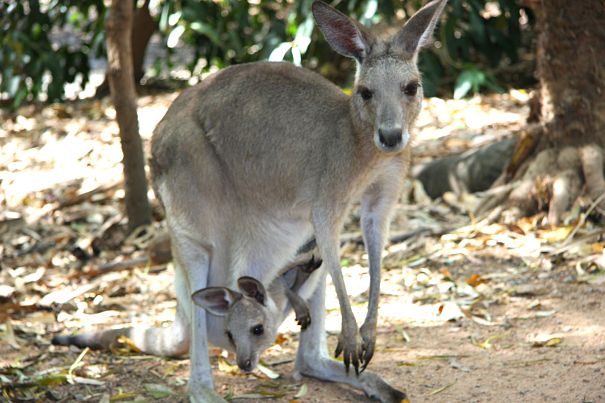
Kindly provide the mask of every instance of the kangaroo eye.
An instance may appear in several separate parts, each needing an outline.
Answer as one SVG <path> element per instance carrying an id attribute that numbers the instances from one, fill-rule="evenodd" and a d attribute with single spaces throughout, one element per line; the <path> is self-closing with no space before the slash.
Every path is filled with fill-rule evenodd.
<path id="1" fill-rule="evenodd" d="M 370 100 L 373 96 L 373 92 L 369 89 L 365 87 L 359 87 L 358 89 L 358 93 L 359 93 L 363 100 Z"/>
<path id="2" fill-rule="evenodd" d="M 401 91 L 406 95 L 409 96 L 415 96 L 419 87 L 419 83 L 415 82 L 406 85 L 402 85 Z"/>
<path id="3" fill-rule="evenodd" d="M 251 332 L 253 335 L 258 336 L 262 335 L 264 332 L 264 330 L 263 325 L 260 324 L 253 327 L 252 326 Z"/>

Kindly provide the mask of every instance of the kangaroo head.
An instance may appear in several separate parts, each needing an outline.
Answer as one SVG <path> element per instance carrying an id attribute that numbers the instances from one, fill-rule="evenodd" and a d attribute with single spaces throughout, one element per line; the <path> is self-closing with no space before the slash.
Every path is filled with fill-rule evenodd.
<path id="1" fill-rule="evenodd" d="M 192 296 L 194 302 L 214 315 L 225 317 L 225 333 L 236 355 L 237 363 L 240 369 L 247 372 L 252 371 L 257 365 L 262 352 L 272 345 L 276 337 L 278 325 L 276 321 L 277 316 L 277 309 L 261 283 L 252 277 L 240 277 L 238 281 L 238 286 L 241 292 L 235 291 L 225 287 L 210 287 L 196 291 Z"/>
<path id="2" fill-rule="evenodd" d="M 397 33 L 388 38 L 381 38 L 371 33 L 368 29 L 321 1 L 314 2 L 312 8 L 315 19 L 328 42 L 335 51 L 345 56 L 353 58 L 357 61 L 357 72 L 351 100 L 353 118 L 358 130 L 371 133 L 376 147 L 385 153 L 396 153 L 404 149 L 409 142 L 411 129 L 420 110 L 423 94 L 420 74 L 417 67 L 417 57 L 419 50 L 429 42 L 435 26 L 447 0 L 433 0 L 413 15 Z"/>

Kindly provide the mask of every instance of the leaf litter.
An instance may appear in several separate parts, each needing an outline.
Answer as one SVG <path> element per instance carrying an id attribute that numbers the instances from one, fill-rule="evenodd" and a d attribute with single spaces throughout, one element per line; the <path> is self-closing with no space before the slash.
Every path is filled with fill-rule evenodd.
<path id="1" fill-rule="evenodd" d="M 544 226 L 544 213 L 508 224 L 479 220 L 470 213 L 482 201 L 481 196 L 446 194 L 442 199 L 430 200 L 417 182 L 411 181 L 394 216 L 390 243 L 385 251 L 377 351 L 369 368 L 408 393 L 413 401 L 495 401 L 503 395 L 514 401 L 577 400 L 576 396 L 605 401 L 604 389 L 587 380 L 603 375 L 605 321 L 602 316 L 605 281 L 604 232 L 592 201 L 579 199 L 568 217 L 559 227 Z M 165 231 L 160 220 L 128 238 L 122 209 L 123 195 L 118 134 L 109 101 L 83 101 L 60 106 L 25 106 L 12 118 L 1 112 L 0 147 L 0 396 L 9 399 L 123 401 L 144 398 L 170 402 L 184 395 L 188 362 L 140 355 L 124 338 L 111 354 L 54 347 L 48 344 L 54 334 L 133 323 L 142 326 L 161 325 L 170 321 L 175 312 L 171 268 L 152 245 L 153 237 Z M 416 164 L 511 136 L 523 126 L 528 107 L 510 94 L 453 101 L 427 99 L 414 148 Z M 210 356 L 218 392 L 231 399 L 319 402 L 357 401 L 363 396 L 344 387 L 305 378 L 303 383 L 291 380 L 299 329 L 291 317 L 280 330 L 279 340 L 263 356 L 264 369 L 243 375 L 227 353 L 213 349 Z M 368 258 L 362 246 L 357 216 L 344 229 L 343 270 L 359 324 L 367 310 Z M 154 125 L 173 98 L 173 94 L 141 97 L 139 104 L 146 148 Z M 333 350 L 340 325 L 338 303 L 331 285 L 326 292 L 328 345 Z M 535 386 L 560 373 L 548 390 Z M 162 217 L 158 202 L 153 199 L 154 217 Z M 489 381 L 497 375 L 499 383 Z"/>

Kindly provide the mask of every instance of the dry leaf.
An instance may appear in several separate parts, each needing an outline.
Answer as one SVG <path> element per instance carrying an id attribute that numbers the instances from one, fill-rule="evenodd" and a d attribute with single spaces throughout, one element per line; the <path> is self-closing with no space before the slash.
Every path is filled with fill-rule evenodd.
<path id="1" fill-rule="evenodd" d="M 474 287 L 487 282 L 487 280 L 480 275 L 478 274 L 473 274 L 467 279 L 466 283 L 471 286 Z"/>
<path id="2" fill-rule="evenodd" d="M 240 371 L 238 366 L 237 365 L 233 365 L 228 362 L 222 357 L 218 357 L 218 367 L 219 371 L 229 374 L 233 375 L 240 374 Z"/>
<path id="3" fill-rule="evenodd" d="M 552 338 L 541 340 L 537 340 L 533 341 L 532 346 L 533 347 L 554 347 L 562 343 L 563 339 L 559 337 L 552 337 Z"/>
<path id="4" fill-rule="evenodd" d="M 303 397 L 307 394 L 308 390 L 307 384 L 302 384 L 299 390 L 294 397 L 296 399 L 302 398 Z"/>

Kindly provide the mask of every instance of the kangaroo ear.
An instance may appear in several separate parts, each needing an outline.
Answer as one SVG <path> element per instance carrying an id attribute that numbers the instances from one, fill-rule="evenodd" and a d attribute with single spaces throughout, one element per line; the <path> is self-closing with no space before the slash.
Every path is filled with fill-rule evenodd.
<path id="1" fill-rule="evenodd" d="M 312 5 L 312 11 L 315 19 L 319 27 L 327 41 L 334 50 L 343 56 L 355 58 L 360 62 L 366 57 L 369 52 L 369 41 L 371 36 L 363 26 L 329 5 L 321 1 L 315 1 Z"/>
<path id="2" fill-rule="evenodd" d="M 259 281 L 254 278 L 246 276 L 238 278 L 238 285 L 240 289 L 244 295 L 257 300 L 260 304 L 265 305 L 265 296 L 266 294 L 264 286 Z"/>
<path id="3" fill-rule="evenodd" d="M 406 53 L 414 56 L 419 49 L 429 44 L 435 27 L 448 0 L 433 0 L 419 10 L 408 20 L 404 26 L 395 37 L 393 41 L 393 45 L 399 47 Z"/>
<path id="4" fill-rule="evenodd" d="M 242 298 L 242 294 L 224 287 L 208 287 L 197 291 L 192 294 L 192 298 L 195 304 L 205 309 L 210 313 L 217 316 L 225 316 L 232 305 L 238 300 Z"/>

